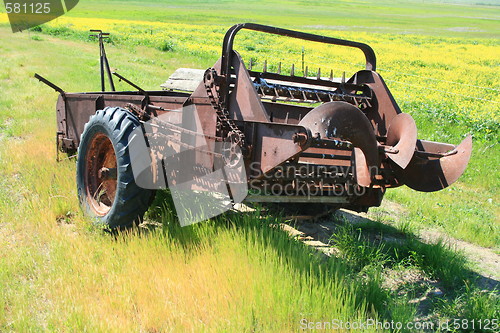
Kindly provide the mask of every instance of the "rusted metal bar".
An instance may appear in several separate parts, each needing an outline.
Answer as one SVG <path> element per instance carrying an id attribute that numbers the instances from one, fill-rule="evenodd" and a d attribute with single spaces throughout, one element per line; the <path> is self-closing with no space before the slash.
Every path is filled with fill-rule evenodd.
<path id="1" fill-rule="evenodd" d="M 346 40 L 323 36 L 280 28 L 252 23 L 244 23 L 235 25 L 228 30 L 224 38 L 221 65 L 221 75 L 227 80 L 230 74 L 231 59 L 233 51 L 233 45 L 236 35 L 240 30 L 245 29 L 273 34 L 306 40 L 310 41 L 343 46 L 358 48 L 364 53 L 366 60 L 366 70 L 375 71 L 376 69 L 376 57 L 374 51 L 369 45 L 362 43 Z M 227 99 L 229 91 L 227 82 L 222 82 L 221 89 L 222 102 L 225 103 Z"/>
<path id="2" fill-rule="evenodd" d="M 248 195 L 245 200 L 246 202 L 277 203 L 309 203 L 313 202 L 329 204 L 344 204 L 349 202 L 349 198 L 344 196 L 280 196 L 258 195 Z"/>
<path id="3" fill-rule="evenodd" d="M 89 36 L 98 38 L 100 55 L 100 69 L 101 89 L 103 92 L 106 90 L 105 85 L 105 76 L 104 72 L 106 71 L 108 78 L 110 86 L 111 91 L 116 91 L 114 84 L 111 72 L 104 45 L 104 39 L 109 38 L 110 33 L 106 33 L 101 30 L 97 29 L 91 29 L 90 32 L 97 33 Z"/>
<path id="4" fill-rule="evenodd" d="M 137 85 L 120 74 L 116 72 L 112 72 L 112 74 L 116 76 L 121 80 L 125 82 L 136 89 L 144 95 L 148 97 L 149 97 L 149 93 Z"/>
<path id="5" fill-rule="evenodd" d="M 34 77 L 40 81 L 53 89 L 57 92 L 58 92 L 64 97 L 66 93 L 65 92 L 63 89 L 56 85 L 40 75 L 36 73 L 35 72 Z"/>

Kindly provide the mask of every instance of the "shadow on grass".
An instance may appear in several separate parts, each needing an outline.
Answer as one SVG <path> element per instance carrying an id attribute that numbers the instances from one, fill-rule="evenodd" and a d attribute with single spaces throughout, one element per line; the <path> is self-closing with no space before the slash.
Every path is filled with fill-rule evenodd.
<path id="1" fill-rule="evenodd" d="M 293 226 L 302 237 L 311 241 L 326 244 L 337 249 L 334 253 L 355 271 L 362 273 L 366 270 L 374 269 L 380 271 L 386 280 L 385 287 L 392 289 L 394 295 L 407 295 L 418 307 L 417 316 L 439 315 L 443 313 L 448 316 L 457 317 L 461 314 L 467 319 L 482 318 L 496 307 L 500 299 L 498 295 L 500 282 L 470 269 L 465 256 L 442 240 L 431 243 L 422 242 L 413 232 L 399 229 L 387 224 L 344 211 L 335 214 L 329 219 L 317 223 L 303 222 L 296 222 Z M 462 304 L 479 303 L 482 305 L 472 309 Z M 445 304 L 455 304 L 454 308 Z"/>
<path id="2" fill-rule="evenodd" d="M 297 271 L 322 281 L 333 280 L 348 287 L 353 293 L 358 309 L 368 309 L 366 315 L 378 319 L 406 322 L 414 320 L 415 316 L 426 316 L 445 308 L 441 305 L 447 300 L 453 302 L 460 298 L 469 286 L 488 284 L 494 288 L 498 287 L 498 282 L 467 269 L 467 258 L 440 241 L 434 244 L 428 244 L 421 241 L 411 232 L 398 229 L 383 223 L 346 213 L 340 219 L 336 214 L 330 219 L 315 223 L 297 223 L 292 226 L 310 240 L 321 242 L 336 248 L 336 255 L 328 256 L 320 254 L 315 248 L 307 245 L 283 229 L 284 217 L 278 214 L 262 214 L 258 207 L 255 211 L 245 212 L 230 211 L 209 221 L 185 227 L 179 226 L 171 196 L 166 190 L 158 192 L 144 223 L 131 234 L 159 235 L 179 244 L 188 254 L 196 250 L 200 244 L 210 244 L 222 232 L 231 231 L 236 232 L 249 241 L 258 243 L 262 246 L 275 249 L 284 264 Z M 388 272 L 406 272 L 414 268 L 419 271 L 416 278 L 411 281 L 404 281 L 395 288 L 391 288 L 384 284 Z M 429 292 L 431 287 L 440 291 L 433 295 Z M 419 300 L 410 303 L 410 299 Z"/>
<path id="3" fill-rule="evenodd" d="M 323 234 L 316 234 L 315 237 L 323 239 L 335 240 L 335 229 L 330 232 L 326 231 L 332 228 L 352 228 L 351 232 L 355 232 L 358 240 L 362 245 L 372 249 L 381 248 L 387 257 L 389 265 L 407 264 L 419 267 L 433 278 L 439 279 L 444 286 L 450 288 L 462 287 L 466 284 L 476 284 L 486 289 L 492 290 L 499 289 L 500 282 L 496 280 L 469 269 L 468 260 L 462 252 L 447 244 L 445 240 L 439 239 L 434 242 L 424 242 L 411 231 L 399 229 L 390 225 L 344 211 L 340 214 L 336 214 L 332 220 L 319 223 L 319 227 L 323 230 Z M 308 225 L 303 225 L 298 227 L 304 229 Z"/>
<path id="4" fill-rule="evenodd" d="M 399 311 L 396 316 L 395 306 L 387 306 L 392 303 L 389 293 L 381 285 L 379 272 L 371 272 L 361 275 L 353 269 L 341 258 L 320 256 L 315 249 L 291 237 L 282 227 L 283 217 L 279 215 L 261 213 L 260 208 L 248 212 L 230 211 L 211 220 L 185 227 L 181 227 L 176 219 L 175 209 L 171 198 L 167 191 L 160 191 L 157 195 L 151 209 L 147 212 L 146 223 L 140 229 L 139 234 L 151 234 L 158 233 L 183 247 L 188 255 L 192 251 L 197 251 L 198 245 L 203 244 L 209 244 L 215 240 L 219 234 L 226 232 L 233 232 L 249 242 L 258 244 L 262 247 L 274 249 L 280 258 L 280 262 L 300 274 L 304 274 L 312 278 L 320 284 L 327 285 L 331 281 L 352 293 L 357 311 L 364 311 L 369 318 L 403 321 L 411 320 L 414 314 L 413 307 L 406 307 L 409 311 Z M 400 304 L 396 305 L 401 308 Z"/>

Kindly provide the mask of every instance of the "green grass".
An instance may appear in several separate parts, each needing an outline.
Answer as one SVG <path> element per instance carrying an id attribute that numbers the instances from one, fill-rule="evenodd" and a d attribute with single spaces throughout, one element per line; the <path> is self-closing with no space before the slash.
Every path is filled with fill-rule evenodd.
<path id="1" fill-rule="evenodd" d="M 467 285 L 465 288 L 464 293 L 452 300 L 447 299 L 443 299 L 439 305 L 440 307 L 440 315 L 444 318 L 449 318 L 450 315 L 461 321 L 467 318 L 469 326 L 468 330 L 472 331 L 472 321 L 479 323 L 485 322 L 485 318 L 499 318 L 500 314 L 500 298 L 498 297 L 498 293 L 479 290 L 479 289 Z M 479 327 L 476 331 L 482 331 Z M 483 329 L 483 331 L 487 331 L 491 329 Z M 492 324 L 487 326 L 492 328 Z M 461 331 L 457 329 L 453 331 Z"/>
<path id="2" fill-rule="evenodd" d="M 385 287 L 388 272 L 418 270 L 423 277 L 440 281 L 447 291 L 431 305 L 430 313 L 439 318 L 498 318 L 498 295 L 478 291 L 464 256 L 440 242 L 429 244 L 419 242 L 413 233 L 429 227 L 441 229 L 445 233 L 480 245 L 499 247 L 499 166 L 498 122 L 465 118 L 462 113 L 470 104 L 461 107 L 464 101 L 449 95 L 439 103 L 421 96 L 417 90 L 388 82 L 402 108 L 415 116 L 421 138 L 458 143 L 464 133 L 471 132 L 475 135 L 473 155 L 468 169 L 459 182 L 447 190 L 429 194 L 402 188 L 388 191 L 385 198 L 402 204 L 406 211 L 397 229 L 375 222 L 353 228 L 343 228 L 335 235 L 340 257 L 326 260 L 276 228 L 277 217 L 236 216 L 227 214 L 213 221 L 180 229 L 171 208 L 160 194 L 148 216 L 149 220 L 163 223 L 163 228 L 151 231 L 111 236 L 92 226 L 80 212 L 75 191 L 75 161 L 55 162 L 55 93 L 32 77 L 36 71 L 68 91 L 91 91 L 99 88 L 97 46 L 83 33 L 70 28 L 44 28 L 45 34 L 34 32 L 12 35 L 7 27 L 0 27 L 0 88 L 0 331 L 150 331 L 167 330 L 284 331 L 299 330 L 299 319 L 319 320 L 368 318 L 408 321 L 416 317 L 417 309 L 409 300 L 420 295 L 427 286 L 408 284 L 393 292 Z M 475 45 L 497 51 L 498 7 L 407 2 L 320 2 L 315 7 L 305 2 L 198 2 L 178 1 L 174 6 L 160 2 L 116 2 L 84 1 L 69 13 L 70 17 L 95 17 L 98 7 L 100 17 L 195 24 L 211 23 L 219 36 L 232 23 L 250 21 L 300 29 L 319 29 L 343 37 L 361 36 L 362 41 L 376 44 L 385 80 L 409 80 L 382 64 L 398 64 L 388 59 L 397 45 L 402 68 L 414 63 L 418 47 L 442 49 L 451 44 L 473 53 Z M 206 68 L 212 65 L 219 53 L 186 51 L 179 40 L 165 45 L 122 39 L 117 36 L 107 48 L 111 66 L 143 88 L 155 89 L 178 67 Z M 428 67 L 426 77 L 442 69 L 440 79 L 447 79 L 449 57 L 420 62 Z M 480 86 L 494 84 L 498 71 L 493 60 L 474 65 L 491 69 L 492 76 L 478 82 Z M 403 240 L 399 243 L 377 242 L 370 238 L 378 232 Z M 449 29 L 464 26 L 480 31 L 454 31 Z M 125 83 L 118 83 L 118 89 L 130 89 Z M 470 73 L 471 80 L 482 80 L 476 74 Z"/>
<path id="3" fill-rule="evenodd" d="M 367 232 L 371 229 L 359 225 L 355 228 L 349 224 L 338 229 L 332 239 L 341 253 L 341 257 L 352 267 L 360 271 L 367 269 L 376 269 L 400 267 L 401 265 L 415 267 L 423 271 L 428 277 L 439 279 L 446 287 L 455 288 L 463 286 L 464 282 L 471 278 L 467 272 L 467 260 L 464 256 L 441 241 L 429 244 L 419 241 L 413 234 L 409 234 L 404 237 L 397 237 L 395 241 L 384 240 L 388 233 L 381 231 L 374 234 L 380 237 L 376 240 L 370 240 L 367 236 Z M 374 235 L 373 231 L 369 234 Z"/>
<path id="4" fill-rule="evenodd" d="M 468 261 L 465 256 L 441 241 L 429 244 L 421 242 L 411 233 L 403 233 L 398 229 L 372 222 L 357 224 L 354 228 L 349 221 L 339 221 L 341 225 L 332 236 L 333 243 L 339 252 L 338 256 L 351 268 L 351 275 L 361 277 L 373 284 L 371 288 L 371 298 L 377 300 L 383 314 L 390 317 L 410 316 L 400 321 L 405 322 L 411 321 L 418 312 L 417 303 L 408 301 L 428 297 L 429 291 L 436 287 L 428 279 L 438 280 L 442 295 L 431 297 L 428 313 L 443 322 L 447 320 L 467 320 L 470 326 L 474 322 L 484 322 L 498 317 L 500 300 L 498 290 L 490 291 L 482 290 L 474 284 L 478 275 L 468 269 Z M 417 274 L 417 279 L 409 279 L 397 282 L 397 276 L 413 275 Z M 380 289 L 380 285 L 384 285 L 384 279 L 393 287 Z M 488 332 L 487 328 L 476 327 L 476 332 Z M 451 329 L 457 332 L 469 330 Z"/>

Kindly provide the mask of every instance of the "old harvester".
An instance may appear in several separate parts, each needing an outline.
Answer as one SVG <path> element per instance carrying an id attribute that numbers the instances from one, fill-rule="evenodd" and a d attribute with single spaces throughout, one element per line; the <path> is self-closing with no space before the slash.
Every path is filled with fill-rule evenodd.
<path id="1" fill-rule="evenodd" d="M 129 226 L 143 215 L 150 204 L 155 189 L 183 187 L 183 191 L 227 193 L 231 202 L 263 202 L 303 208 L 319 206 L 363 211 L 380 204 L 386 189 L 405 185 L 417 191 L 429 192 L 441 190 L 456 181 L 464 171 L 470 158 L 472 146 L 471 136 L 467 136 L 459 145 L 417 139 L 417 129 L 413 117 L 401 111 L 382 78 L 376 71 L 376 57 L 371 47 L 366 44 L 256 24 L 245 23 L 232 26 L 224 37 L 221 58 L 196 81 L 192 89 L 172 87 L 166 90 L 145 91 L 119 74 L 111 73 L 102 41 L 108 35 L 95 31 L 100 40 L 102 92 L 68 93 L 38 75 L 39 79 L 61 93 L 57 103 L 57 142 L 59 150 L 69 153 L 78 151 L 77 166 L 78 193 L 83 211 L 111 228 Z M 246 66 L 233 44 L 238 32 L 243 29 L 359 49 L 364 53 L 367 66 L 346 80 L 296 74 L 293 67 L 288 76 L 280 72 L 258 71 Z M 134 91 L 114 91 L 113 74 L 134 87 Z M 105 72 L 109 77 L 111 91 L 105 91 Z M 187 196 L 187 206 L 193 207 L 198 204 Z"/>

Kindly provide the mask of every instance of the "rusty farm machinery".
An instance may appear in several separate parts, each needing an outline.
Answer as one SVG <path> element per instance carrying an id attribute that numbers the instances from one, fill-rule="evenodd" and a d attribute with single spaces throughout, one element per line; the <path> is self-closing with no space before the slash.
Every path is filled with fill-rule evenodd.
<path id="1" fill-rule="evenodd" d="M 98 221 L 112 228 L 125 227 L 140 219 L 150 204 L 156 189 L 169 188 L 177 195 L 176 211 L 193 211 L 184 215 L 198 220 L 216 215 L 236 202 L 276 203 L 283 206 L 344 208 L 356 211 L 365 211 L 370 207 L 380 205 L 386 189 L 405 185 L 417 191 L 429 192 L 441 190 L 456 181 L 464 171 L 471 155 L 472 141 L 469 135 L 458 145 L 421 140 L 417 138 L 417 130 L 413 117 L 401 111 L 381 76 L 376 71 L 375 52 L 367 44 L 245 22 L 231 27 L 224 37 L 221 58 L 188 88 L 146 91 L 117 73 L 111 73 L 102 41 L 107 35 L 99 31 L 94 31 L 100 42 L 102 92 L 67 93 L 41 76 L 36 77 L 60 93 L 57 105 L 57 149 L 70 154 L 78 151 L 77 168 L 78 193 L 83 210 Z M 315 42 L 360 49 L 365 55 L 366 67 L 345 80 L 299 75 L 248 68 L 233 45 L 238 32 L 243 29 Z M 135 91 L 114 91 L 113 74 L 133 87 Z M 212 201 L 199 200 L 188 193 L 218 193 Z M 109 77 L 111 91 L 105 91 L 105 72 Z M 200 203 L 206 207 L 198 212 L 195 207 Z M 224 206 L 213 209 L 214 202 Z"/>

